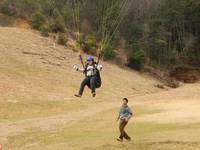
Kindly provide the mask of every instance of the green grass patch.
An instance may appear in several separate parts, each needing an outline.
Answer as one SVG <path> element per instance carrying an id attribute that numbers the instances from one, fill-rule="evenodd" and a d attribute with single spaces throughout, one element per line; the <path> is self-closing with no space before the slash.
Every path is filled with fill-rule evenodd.
<path id="1" fill-rule="evenodd" d="M 188 127 L 197 126 L 197 124 L 192 125 L 184 124 L 185 125 L 177 124 L 167 124 L 145 123 L 130 123 L 127 128 L 128 133 L 131 135 L 134 141 L 133 142 L 117 143 L 116 139 L 118 135 L 118 129 L 116 123 L 105 124 L 105 127 L 98 127 L 99 121 L 95 120 L 95 119 L 91 122 L 86 119 L 70 127 L 68 127 L 58 132 L 47 132 L 35 130 L 29 131 L 21 135 L 14 137 L 10 137 L 9 143 L 12 143 L 8 146 L 9 148 L 16 147 L 22 147 L 27 144 L 27 149 L 29 144 L 33 143 L 37 143 L 35 148 L 43 150 L 42 149 L 47 146 L 52 147 L 55 145 L 63 144 L 63 143 L 72 149 L 79 150 L 84 150 L 88 149 L 95 150 L 111 150 L 109 149 L 118 150 L 132 150 L 136 149 L 140 150 L 153 149 L 166 149 L 166 150 L 170 149 L 175 150 L 175 147 L 180 148 L 186 148 L 190 149 L 200 145 L 198 142 L 193 142 L 191 141 L 185 142 L 180 139 L 173 140 L 169 141 L 168 133 L 173 132 L 179 134 L 184 131 L 189 135 Z M 159 135 L 163 133 L 166 139 L 160 139 Z M 193 135 L 187 136 L 189 137 Z M 60 149 L 59 147 L 56 148 Z M 101 121 L 104 122 L 104 120 Z"/>
<path id="2" fill-rule="evenodd" d="M 33 148 L 40 150 L 45 149 L 52 149 L 49 147 L 53 147 L 61 145 L 63 146 L 63 144 L 70 149 L 77 150 L 84 150 L 88 149 L 95 150 L 131 150 L 139 150 L 158 149 L 175 150 L 175 147 L 180 148 L 186 148 L 183 150 L 194 148 L 200 144 L 192 141 L 185 142 L 183 138 L 175 138 L 181 136 L 183 132 L 187 135 L 189 139 L 195 134 L 190 134 L 192 128 L 200 132 L 200 125 L 198 124 L 165 123 L 145 122 L 135 122 L 133 117 L 133 122 L 129 123 L 126 129 L 134 141 L 134 142 L 117 143 L 116 139 L 119 135 L 118 127 L 118 123 L 115 121 L 118 109 L 115 108 L 110 110 L 102 112 L 88 118 L 84 118 L 78 122 L 70 126 L 67 126 L 61 130 L 53 131 L 46 132 L 37 130 L 25 133 L 16 137 L 10 137 L 10 139 L 15 139 L 15 146 L 21 146 L 26 145 L 29 150 L 29 144 L 34 143 L 39 143 Z M 158 112 L 151 110 L 147 111 L 139 107 L 135 109 L 136 113 L 141 115 L 146 113 L 153 112 L 151 113 Z M 61 147 L 57 147 L 58 150 L 64 150 L 65 148 Z M 29 141 L 23 140 L 25 139 L 29 139 Z M 176 135 L 176 137 L 173 136 Z"/>

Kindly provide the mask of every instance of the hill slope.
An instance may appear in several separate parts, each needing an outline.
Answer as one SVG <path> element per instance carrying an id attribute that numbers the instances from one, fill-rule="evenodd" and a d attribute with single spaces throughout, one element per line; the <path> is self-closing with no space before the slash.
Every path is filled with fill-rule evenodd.
<path id="1" fill-rule="evenodd" d="M 127 149 L 133 149 L 133 147 L 143 149 L 151 148 L 158 149 L 163 146 L 167 149 L 176 146 L 181 149 L 183 147 L 195 148 L 199 146 L 200 137 L 199 118 L 200 114 L 199 107 L 199 101 L 200 96 L 199 91 L 199 83 L 192 85 L 186 85 L 177 90 L 164 91 L 155 87 L 159 82 L 152 78 L 134 71 L 127 69 L 123 69 L 111 64 L 103 62 L 103 73 L 102 71 L 103 84 L 102 88 L 97 91 L 97 96 L 95 99 L 91 98 L 90 92 L 87 88 L 82 99 L 73 98 L 73 94 L 77 92 L 83 76 L 72 69 L 74 64 L 80 64 L 78 57 L 78 53 L 74 53 L 70 48 L 66 48 L 58 45 L 54 48 L 54 43 L 52 39 L 41 37 L 36 31 L 14 28 L 0 28 L 0 127 L 0 143 L 7 149 L 15 150 L 32 149 L 47 150 L 56 149 L 60 150 L 69 149 L 105 149 L 119 149 L 123 146 Z M 122 97 L 130 97 L 130 104 L 134 108 L 136 116 L 129 125 L 129 129 L 137 142 L 124 145 L 119 145 L 115 140 L 118 133 L 115 120 L 120 103 Z M 190 135 L 190 140 L 185 139 Z M 189 142 L 190 147 L 186 146 Z M 195 134 L 188 134 L 191 132 Z"/>

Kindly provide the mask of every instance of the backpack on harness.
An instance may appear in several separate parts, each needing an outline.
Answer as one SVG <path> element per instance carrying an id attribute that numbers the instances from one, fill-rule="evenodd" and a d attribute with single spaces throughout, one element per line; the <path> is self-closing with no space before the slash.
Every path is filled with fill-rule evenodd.
<path id="1" fill-rule="evenodd" d="M 93 67 L 94 67 L 95 76 L 94 74 L 96 81 L 96 88 L 100 88 L 102 83 L 101 78 L 100 72 L 97 68 L 97 63 L 94 63 Z M 87 64 L 85 67 L 85 71 L 84 71 L 86 78 L 87 76 Z M 89 86 L 89 88 L 90 88 L 90 87 Z"/>
<path id="2" fill-rule="evenodd" d="M 100 88 L 102 83 L 101 78 L 100 72 L 97 68 L 96 70 L 96 80 L 97 78 L 96 84 L 96 88 Z"/>

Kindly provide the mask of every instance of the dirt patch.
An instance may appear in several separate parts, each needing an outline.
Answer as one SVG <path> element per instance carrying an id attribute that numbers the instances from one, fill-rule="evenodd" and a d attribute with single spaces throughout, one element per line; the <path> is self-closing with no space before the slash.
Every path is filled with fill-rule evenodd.
<path id="1" fill-rule="evenodd" d="M 197 68 L 185 66 L 180 66 L 182 67 L 177 67 L 173 69 L 170 73 L 170 77 L 172 77 L 176 79 L 177 80 L 181 81 L 185 83 L 194 83 L 199 81 L 200 79 L 200 68 Z"/>
<path id="2" fill-rule="evenodd" d="M 27 29 L 31 29 L 31 27 L 27 21 L 22 19 L 16 19 L 13 26 L 15 27 Z"/>
<path id="3" fill-rule="evenodd" d="M 32 55 L 45 56 L 49 56 L 45 54 L 43 54 L 32 52 L 25 52 L 24 50 L 23 54 Z"/>
<path id="4" fill-rule="evenodd" d="M 147 66 L 145 66 L 144 70 L 146 73 L 154 78 L 155 78 L 160 81 L 163 85 L 154 85 L 158 88 L 164 89 L 163 87 L 165 86 L 173 88 L 177 88 L 181 86 L 179 85 L 181 85 L 179 81 L 172 77 L 168 75 L 169 74 L 165 72 L 155 68 Z"/>

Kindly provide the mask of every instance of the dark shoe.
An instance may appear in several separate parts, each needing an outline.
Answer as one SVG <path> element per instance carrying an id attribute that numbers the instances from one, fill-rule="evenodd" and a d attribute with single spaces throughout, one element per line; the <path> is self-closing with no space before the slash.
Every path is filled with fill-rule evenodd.
<path id="1" fill-rule="evenodd" d="M 79 94 L 76 94 L 73 96 L 81 98 L 83 96 Z"/>
<path id="2" fill-rule="evenodd" d="M 117 141 L 122 142 L 123 142 L 123 139 L 119 138 L 118 137 Z"/>
<path id="3" fill-rule="evenodd" d="M 96 95 L 96 93 L 92 93 L 92 97 L 95 97 Z"/>
<path id="4" fill-rule="evenodd" d="M 130 141 L 131 141 L 131 138 L 128 138 L 125 140 Z"/>

